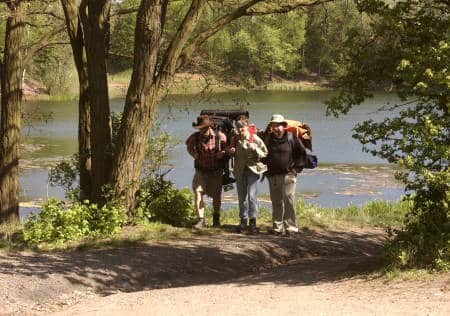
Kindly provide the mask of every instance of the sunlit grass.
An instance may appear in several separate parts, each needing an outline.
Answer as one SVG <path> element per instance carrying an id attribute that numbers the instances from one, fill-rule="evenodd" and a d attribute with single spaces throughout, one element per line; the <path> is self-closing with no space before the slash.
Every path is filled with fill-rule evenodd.
<path id="1" fill-rule="evenodd" d="M 421 269 L 409 269 L 405 270 L 397 269 L 390 269 L 385 271 L 382 275 L 385 280 L 388 281 L 400 280 L 403 281 L 424 281 L 432 279 L 436 276 L 437 272 L 431 270 Z"/>
<path id="2" fill-rule="evenodd" d="M 284 82 L 272 82 L 268 83 L 265 87 L 265 90 L 274 91 L 318 91 L 331 90 L 323 84 L 319 83 L 314 83 L 302 81 L 298 82 L 292 81 L 288 81 Z"/>
<path id="3" fill-rule="evenodd" d="M 352 205 L 342 208 L 324 208 L 311 204 L 307 203 L 303 200 L 299 200 L 296 205 L 297 219 L 300 225 L 310 227 L 326 227 L 339 226 L 343 224 L 351 224 L 360 226 L 383 227 L 398 227 L 402 225 L 406 213 L 411 207 L 411 203 L 406 201 L 392 202 L 381 200 L 375 200 L 367 203 L 360 207 Z"/>
<path id="4" fill-rule="evenodd" d="M 298 199 L 296 206 L 296 214 L 298 223 L 300 227 L 313 228 L 324 228 L 354 225 L 365 227 L 399 227 L 402 225 L 405 215 L 412 205 L 407 201 L 394 202 L 376 200 L 369 202 L 360 207 L 353 205 L 341 208 L 325 208 L 306 202 L 302 199 Z M 235 207 L 222 212 L 221 217 L 221 223 L 225 225 L 237 225 L 239 222 L 239 209 Z M 259 208 L 258 225 L 265 226 L 271 226 L 272 215 L 271 211 L 263 207 Z M 207 208 L 207 222 L 212 224 L 212 210 Z"/>

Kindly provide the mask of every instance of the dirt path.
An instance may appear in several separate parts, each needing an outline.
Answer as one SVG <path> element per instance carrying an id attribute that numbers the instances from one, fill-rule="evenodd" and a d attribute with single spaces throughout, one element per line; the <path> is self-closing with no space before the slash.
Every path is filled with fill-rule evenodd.
<path id="1" fill-rule="evenodd" d="M 117 315 L 128 314 L 191 315 L 318 314 L 425 314 L 442 315 L 450 313 L 449 276 L 428 282 L 400 282 L 385 284 L 378 280 L 368 280 L 366 275 L 380 267 L 379 253 L 385 236 L 382 231 L 354 229 L 343 231 L 304 231 L 298 238 L 284 238 L 263 234 L 252 236 L 224 233 L 211 236 L 196 236 L 187 240 L 142 244 L 127 248 L 55 253 L 50 254 L 18 253 L 0 256 L 0 305 L 4 314 L 46 314 L 55 313 L 61 315 Z"/>

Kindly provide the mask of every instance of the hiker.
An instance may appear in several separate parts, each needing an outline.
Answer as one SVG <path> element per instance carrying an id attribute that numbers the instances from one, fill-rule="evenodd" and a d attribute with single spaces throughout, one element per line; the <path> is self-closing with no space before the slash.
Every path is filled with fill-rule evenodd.
<path id="1" fill-rule="evenodd" d="M 257 233 L 257 228 L 256 221 L 258 213 L 257 196 L 257 184 L 261 174 L 267 171 L 267 167 L 259 160 L 267 156 L 267 149 L 263 141 L 254 133 L 249 133 L 249 125 L 248 120 L 239 120 L 235 122 L 236 134 L 231 141 L 231 143 L 227 150 L 230 155 L 234 155 L 234 173 L 238 195 L 240 223 L 238 227 L 240 233 L 249 228 L 250 233 Z"/>
<path id="2" fill-rule="evenodd" d="M 295 201 L 296 179 L 297 172 L 294 166 L 295 162 L 305 157 L 306 153 L 305 149 L 299 138 L 295 137 L 289 132 L 286 131 L 287 123 L 282 115 L 278 114 L 273 114 L 269 123 L 269 129 L 263 138 L 268 150 L 268 154 L 266 160 L 268 170 L 265 175 L 268 177 L 270 196 L 272 203 L 272 213 L 273 233 L 277 235 L 289 235 L 294 233 L 298 233 L 298 229 L 295 212 Z"/>
<path id="3" fill-rule="evenodd" d="M 220 213 L 223 169 L 227 158 L 225 153 L 226 141 L 226 136 L 220 131 L 215 132 L 212 127 L 212 122 L 208 115 L 200 115 L 192 125 L 198 131 L 189 136 L 186 142 L 188 152 L 194 159 L 195 172 L 192 183 L 195 207 L 197 214 L 197 221 L 194 227 L 200 229 L 206 226 L 204 215 L 205 204 L 203 198 L 204 193 L 213 199 L 213 227 L 220 227 Z"/>

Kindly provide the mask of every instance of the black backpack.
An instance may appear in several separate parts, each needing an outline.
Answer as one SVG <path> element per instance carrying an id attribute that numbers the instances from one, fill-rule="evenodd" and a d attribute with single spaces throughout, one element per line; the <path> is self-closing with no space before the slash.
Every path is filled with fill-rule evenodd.
<path id="1" fill-rule="evenodd" d="M 306 152 L 306 154 L 299 157 L 293 157 L 294 159 L 294 163 L 293 168 L 294 168 L 296 172 L 300 173 L 303 169 L 313 169 L 317 167 L 318 163 L 318 159 L 316 155 L 313 155 Z M 290 144 L 292 151 L 295 145 L 294 142 L 294 137 L 297 137 L 291 133 L 292 132 L 287 131 L 287 139 Z M 267 147 L 269 144 L 270 134 L 267 130 L 262 136 L 265 143 Z M 299 141 L 302 142 L 301 138 Z"/>
<path id="2" fill-rule="evenodd" d="M 213 123 L 213 128 L 215 132 L 216 136 L 216 151 L 220 151 L 219 144 L 219 140 L 218 133 L 219 131 L 223 133 L 227 136 L 227 143 L 229 144 L 230 140 L 228 138 L 234 128 L 233 123 L 239 116 L 244 115 L 249 117 L 249 112 L 244 110 L 202 110 L 200 115 L 208 115 Z M 230 176 L 229 163 L 229 158 L 225 158 L 223 162 L 223 170 L 222 183 L 224 191 L 227 191 L 233 188 L 232 184 L 236 181 Z"/>

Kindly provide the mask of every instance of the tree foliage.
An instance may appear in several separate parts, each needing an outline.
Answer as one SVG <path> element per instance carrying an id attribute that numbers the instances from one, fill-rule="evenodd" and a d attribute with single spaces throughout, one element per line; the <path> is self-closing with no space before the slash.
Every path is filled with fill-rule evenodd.
<path id="1" fill-rule="evenodd" d="M 350 52 L 347 52 L 344 46 L 345 42 L 354 35 L 353 29 L 362 34 L 367 33 L 370 29 L 367 15 L 363 12 L 359 12 L 354 1 L 347 0 L 343 0 L 323 4 L 309 9 L 305 35 L 306 41 L 303 47 L 303 52 L 304 58 L 302 66 L 312 73 L 316 73 L 320 76 L 327 76 L 332 77 L 339 76 L 344 70 L 345 64 L 345 60 Z"/>
<path id="2" fill-rule="evenodd" d="M 450 54 L 450 30 L 449 7 L 447 1 L 428 0 L 424 1 L 411 0 L 390 2 L 375 0 L 357 1 L 359 10 L 373 16 L 372 33 L 368 35 L 354 30 L 354 36 L 346 42 L 350 57 L 347 62 L 346 71 L 340 78 L 341 93 L 329 102 L 328 112 L 333 114 L 346 113 L 355 105 L 359 104 L 366 98 L 372 96 L 373 90 L 382 86 L 396 92 L 400 100 L 399 104 L 383 107 L 389 116 L 381 122 L 369 120 L 356 126 L 354 137 L 361 141 L 366 151 L 400 165 L 405 170 L 399 173 L 399 177 L 405 183 L 407 195 L 414 203 L 413 209 L 407 216 L 404 229 L 398 232 L 397 237 L 390 247 L 392 259 L 396 262 L 408 265 L 423 264 L 435 264 L 450 259 L 450 215 L 449 211 L 450 193 L 450 112 L 449 94 L 450 82 L 449 66 Z"/>

